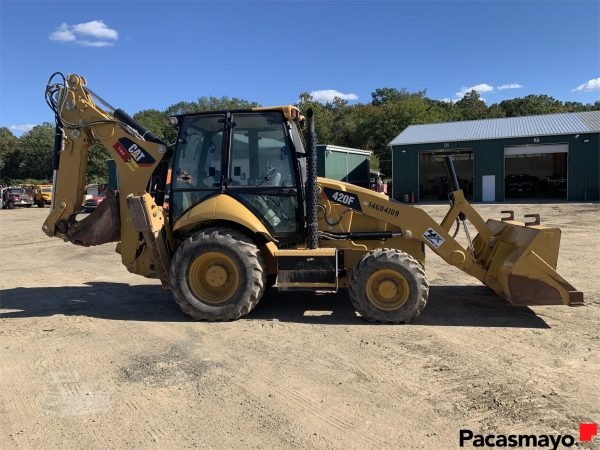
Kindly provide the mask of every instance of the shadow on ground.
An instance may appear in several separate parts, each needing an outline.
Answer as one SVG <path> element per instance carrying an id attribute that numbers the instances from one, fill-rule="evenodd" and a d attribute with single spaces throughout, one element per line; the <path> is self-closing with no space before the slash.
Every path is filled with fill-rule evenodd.
<path id="1" fill-rule="evenodd" d="M 57 314 L 86 316 L 114 320 L 177 322 L 188 322 L 192 320 L 182 313 L 169 294 L 156 285 L 129 285 L 121 283 L 101 282 L 92 282 L 80 287 L 47 287 L 17 288 L 0 291 L 0 319 L 51 316 Z M 414 324 L 429 326 L 507 327 L 526 328 L 549 328 L 545 321 L 536 315 L 530 308 L 512 306 L 484 286 L 431 286 L 428 306 Z M 272 291 L 265 295 L 256 310 L 242 320 L 275 320 L 286 322 L 340 325 L 372 325 L 355 314 L 346 292 L 321 294 Z"/>

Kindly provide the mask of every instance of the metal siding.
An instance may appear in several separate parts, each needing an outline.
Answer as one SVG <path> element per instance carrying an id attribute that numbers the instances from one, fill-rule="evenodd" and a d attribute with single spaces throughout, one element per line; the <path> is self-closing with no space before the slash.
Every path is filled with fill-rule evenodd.
<path id="1" fill-rule="evenodd" d="M 363 155 L 351 153 L 347 154 L 348 168 L 348 172 L 347 181 L 362 187 L 369 187 L 369 173 L 370 165 L 368 155 Z"/>
<path id="2" fill-rule="evenodd" d="M 419 153 L 424 151 L 472 149 L 474 153 L 474 201 L 481 201 L 482 195 L 482 175 L 496 175 L 496 200 L 500 202 L 505 200 L 504 165 L 504 147 L 509 146 L 569 143 L 568 174 L 568 201 L 600 201 L 600 133 L 594 134 L 581 134 L 576 140 L 574 136 L 566 135 L 544 136 L 539 137 L 539 142 L 534 142 L 533 138 L 523 138 L 488 140 L 471 142 L 459 141 L 447 143 L 447 147 L 443 149 L 445 142 L 396 146 L 392 147 L 393 157 L 393 177 L 394 197 L 398 200 L 403 200 L 403 193 L 418 192 L 418 163 Z M 584 143 L 584 139 L 589 139 L 589 143 Z"/>
<path id="3" fill-rule="evenodd" d="M 115 161 L 112 159 L 108 159 L 107 161 L 108 175 L 108 183 L 110 188 L 114 190 L 118 190 L 118 173 Z"/>
<path id="4" fill-rule="evenodd" d="M 410 125 L 389 144 L 393 146 L 444 142 L 467 141 L 541 136 L 548 135 L 591 133 L 600 132 L 600 110 L 578 113 L 566 113 L 479 120 L 417 125 Z"/>
<path id="5" fill-rule="evenodd" d="M 570 141 L 568 165 L 568 200 L 573 201 L 596 201 L 600 200 L 600 134 L 588 134 L 586 135 L 580 135 L 577 139 L 573 138 Z M 586 139 L 590 139 L 588 143 L 583 142 Z"/>
<path id="6" fill-rule="evenodd" d="M 473 197 L 474 201 L 482 201 L 482 179 L 483 175 L 495 175 L 496 192 L 495 193 L 496 201 L 504 201 L 504 147 L 505 141 L 499 140 L 492 140 L 490 141 L 481 141 L 474 143 L 473 149 L 474 153 L 474 176 Z"/>
<path id="7" fill-rule="evenodd" d="M 335 152 L 326 152 L 325 163 L 325 171 L 327 178 L 343 181 L 347 175 L 347 154 L 343 153 Z"/>
<path id="8" fill-rule="evenodd" d="M 319 145 L 317 145 L 317 175 L 320 177 L 326 177 L 325 162 L 325 146 Z"/>
<path id="9" fill-rule="evenodd" d="M 419 191 L 418 186 L 418 151 L 414 151 L 417 149 L 406 149 L 406 153 L 402 153 L 401 149 L 392 148 L 393 156 L 393 186 L 394 198 L 403 202 L 404 194 L 413 192 L 417 196 Z"/>
<path id="10" fill-rule="evenodd" d="M 317 145 L 318 158 L 317 165 L 318 171 L 318 175 L 324 177 L 336 180 L 345 181 L 365 187 L 368 187 L 369 181 L 369 171 L 370 167 L 369 158 L 371 152 L 357 149 L 352 149 L 334 146 Z"/>

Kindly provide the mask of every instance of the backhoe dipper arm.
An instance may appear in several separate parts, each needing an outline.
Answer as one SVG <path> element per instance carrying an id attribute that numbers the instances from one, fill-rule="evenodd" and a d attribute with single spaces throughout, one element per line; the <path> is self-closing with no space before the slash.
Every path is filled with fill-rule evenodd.
<path id="1" fill-rule="evenodd" d="M 134 267 L 143 251 L 140 247 L 143 242 L 139 231 L 134 228 L 126 199 L 131 196 L 144 196 L 154 171 L 166 153 L 167 147 L 122 111 L 114 109 L 88 89 L 84 78 L 73 74 L 60 83 L 47 86 L 47 102 L 56 114 L 56 137 L 53 161 L 54 178 L 53 183 L 53 201 L 51 210 L 42 230 L 49 236 L 56 236 L 79 245 L 94 245 L 112 241 L 121 241 L 120 248 L 123 262 L 129 270 L 137 273 L 149 271 Z M 81 212 L 87 173 L 89 146 L 96 142 L 101 143 L 108 151 L 116 163 L 119 183 L 118 199 L 109 194 L 94 213 L 78 223 L 75 216 Z M 93 100 L 103 104 L 109 111 L 102 109 Z M 146 260 L 145 265 L 152 264 Z"/>

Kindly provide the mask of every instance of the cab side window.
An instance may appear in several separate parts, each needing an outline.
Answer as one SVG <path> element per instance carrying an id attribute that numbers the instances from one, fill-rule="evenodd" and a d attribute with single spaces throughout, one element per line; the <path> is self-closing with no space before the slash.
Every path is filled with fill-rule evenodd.
<path id="1" fill-rule="evenodd" d="M 233 130 L 229 174 L 230 187 L 239 186 L 272 186 L 291 187 L 295 186 L 291 149 L 286 134 L 282 114 L 274 112 L 255 113 L 240 113 L 234 115 L 235 126 Z"/>

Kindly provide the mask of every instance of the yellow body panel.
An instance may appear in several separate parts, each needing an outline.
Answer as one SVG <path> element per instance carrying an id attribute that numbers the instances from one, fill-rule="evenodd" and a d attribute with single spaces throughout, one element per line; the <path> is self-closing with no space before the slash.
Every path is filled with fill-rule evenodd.
<path id="1" fill-rule="evenodd" d="M 298 107 L 291 105 L 282 105 L 284 106 L 266 107 L 260 107 L 252 108 L 253 111 L 275 111 L 282 112 L 286 120 L 291 120 L 298 119 L 300 116 Z"/>
<path id="2" fill-rule="evenodd" d="M 210 222 L 228 222 L 244 228 L 251 234 L 261 234 L 267 238 L 271 238 L 270 232 L 260 220 L 246 207 L 234 198 L 224 194 L 218 194 L 198 204 L 185 213 L 173 224 L 172 228 L 173 232 L 196 229 L 200 226 L 206 225 Z M 278 247 L 272 242 L 267 242 L 263 247 L 263 257 L 267 266 L 267 273 L 273 274 L 275 271 L 274 255 Z"/>

